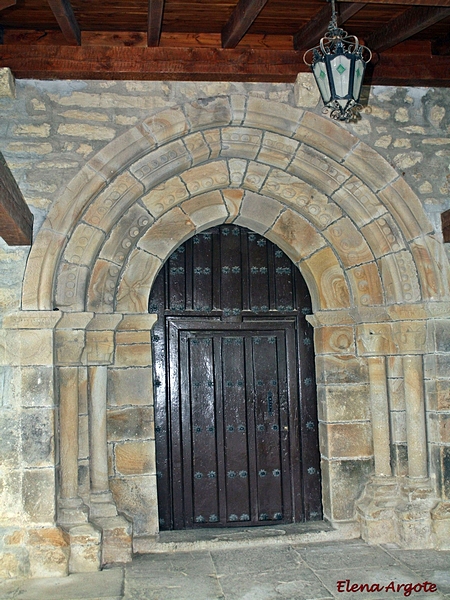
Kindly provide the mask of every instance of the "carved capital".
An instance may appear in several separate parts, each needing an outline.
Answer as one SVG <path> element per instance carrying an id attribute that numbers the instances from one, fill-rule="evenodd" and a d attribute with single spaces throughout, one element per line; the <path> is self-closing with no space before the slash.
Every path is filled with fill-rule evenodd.
<path id="1" fill-rule="evenodd" d="M 394 341 L 392 333 L 392 327 L 390 323 L 374 323 L 372 324 L 368 324 L 360 325 L 357 330 L 357 341 L 359 353 L 363 355 L 378 355 L 397 354 L 397 347 Z"/>

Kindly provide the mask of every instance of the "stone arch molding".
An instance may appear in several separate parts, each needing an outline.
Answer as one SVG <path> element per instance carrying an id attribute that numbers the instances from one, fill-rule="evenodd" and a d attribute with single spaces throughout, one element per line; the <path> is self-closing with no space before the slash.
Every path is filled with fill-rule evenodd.
<path id="1" fill-rule="evenodd" d="M 355 308 L 448 299 L 448 266 L 439 243 L 416 195 L 401 177 L 379 154 L 340 126 L 320 116 L 284 104 L 240 96 L 207 98 L 159 112 L 110 143 L 84 166 L 51 209 L 33 245 L 26 270 L 22 306 L 23 310 L 50 310 L 137 313 L 146 312 L 151 285 L 163 262 L 178 245 L 195 233 L 218 223 L 235 223 L 252 229 L 278 244 L 298 266 L 310 287 L 315 310 Z"/>

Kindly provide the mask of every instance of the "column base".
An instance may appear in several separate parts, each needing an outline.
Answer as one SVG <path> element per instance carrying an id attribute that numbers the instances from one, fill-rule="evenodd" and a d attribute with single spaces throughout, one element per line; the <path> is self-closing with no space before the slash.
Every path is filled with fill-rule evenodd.
<path id="1" fill-rule="evenodd" d="M 441 550 L 450 550 L 450 502 L 441 501 L 435 506 L 431 512 L 431 517 L 432 529 L 434 540 L 434 548 Z"/>
<path id="2" fill-rule="evenodd" d="M 122 515 L 112 517 L 96 518 L 93 523 L 102 530 L 102 553 L 101 562 L 102 566 L 108 564 L 119 564 L 131 562 L 132 558 L 132 523 Z"/>
<path id="3" fill-rule="evenodd" d="M 93 572 L 101 570 L 101 546 L 102 538 L 101 531 L 89 523 L 75 527 L 73 527 L 69 530 L 70 546 L 69 573 Z"/>
<path id="4" fill-rule="evenodd" d="M 431 525 L 431 512 L 436 503 L 436 499 L 434 495 L 434 491 L 428 478 L 422 478 L 414 479 L 406 478 L 401 490 L 402 496 L 401 500 L 396 508 L 396 519 L 399 538 L 398 542 L 400 546 L 410 549 L 424 549 L 433 547 L 433 541 Z"/>
<path id="5" fill-rule="evenodd" d="M 113 517 L 117 516 L 117 509 L 110 491 L 103 491 L 101 492 L 95 492 L 91 493 L 90 497 L 90 501 L 89 512 L 90 519 L 94 519 L 108 517 Z"/>
<path id="6" fill-rule="evenodd" d="M 71 498 L 59 499 L 57 512 L 58 516 L 58 524 L 66 530 L 74 526 L 84 524 L 82 523 L 87 523 L 89 510 L 81 498 L 77 497 L 75 498 Z"/>
<path id="7" fill-rule="evenodd" d="M 373 477 L 367 484 L 365 489 L 362 495 L 356 504 L 357 515 L 361 528 L 361 538 L 368 542 L 376 544 L 385 543 L 398 543 L 398 538 L 397 529 L 394 524 L 395 520 L 395 510 L 399 500 L 399 487 L 398 480 L 394 477 Z"/>

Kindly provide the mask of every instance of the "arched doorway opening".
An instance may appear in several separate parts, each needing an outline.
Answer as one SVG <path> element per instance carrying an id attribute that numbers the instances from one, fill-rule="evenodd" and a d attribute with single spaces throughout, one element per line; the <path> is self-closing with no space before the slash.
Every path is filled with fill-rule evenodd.
<path id="1" fill-rule="evenodd" d="M 305 317 L 311 313 L 311 300 L 304 279 L 289 258 L 273 243 L 243 227 L 222 225 L 195 235 L 173 252 L 156 279 L 149 301 L 149 311 L 159 316 L 153 331 L 155 426 L 160 530 L 223 526 L 252 526 L 322 519 L 314 363 L 313 332 Z"/>

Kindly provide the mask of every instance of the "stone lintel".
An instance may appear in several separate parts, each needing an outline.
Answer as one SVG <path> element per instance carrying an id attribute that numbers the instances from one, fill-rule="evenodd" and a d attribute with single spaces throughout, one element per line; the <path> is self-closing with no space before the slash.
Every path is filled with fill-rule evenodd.
<path id="1" fill-rule="evenodd" d="M 6 315 L 3 319 L 3 328 L 8 329 L 53 329 L 60 320 L 62 316 L 61 311 L 19 311 L 17 312 Z"/>

